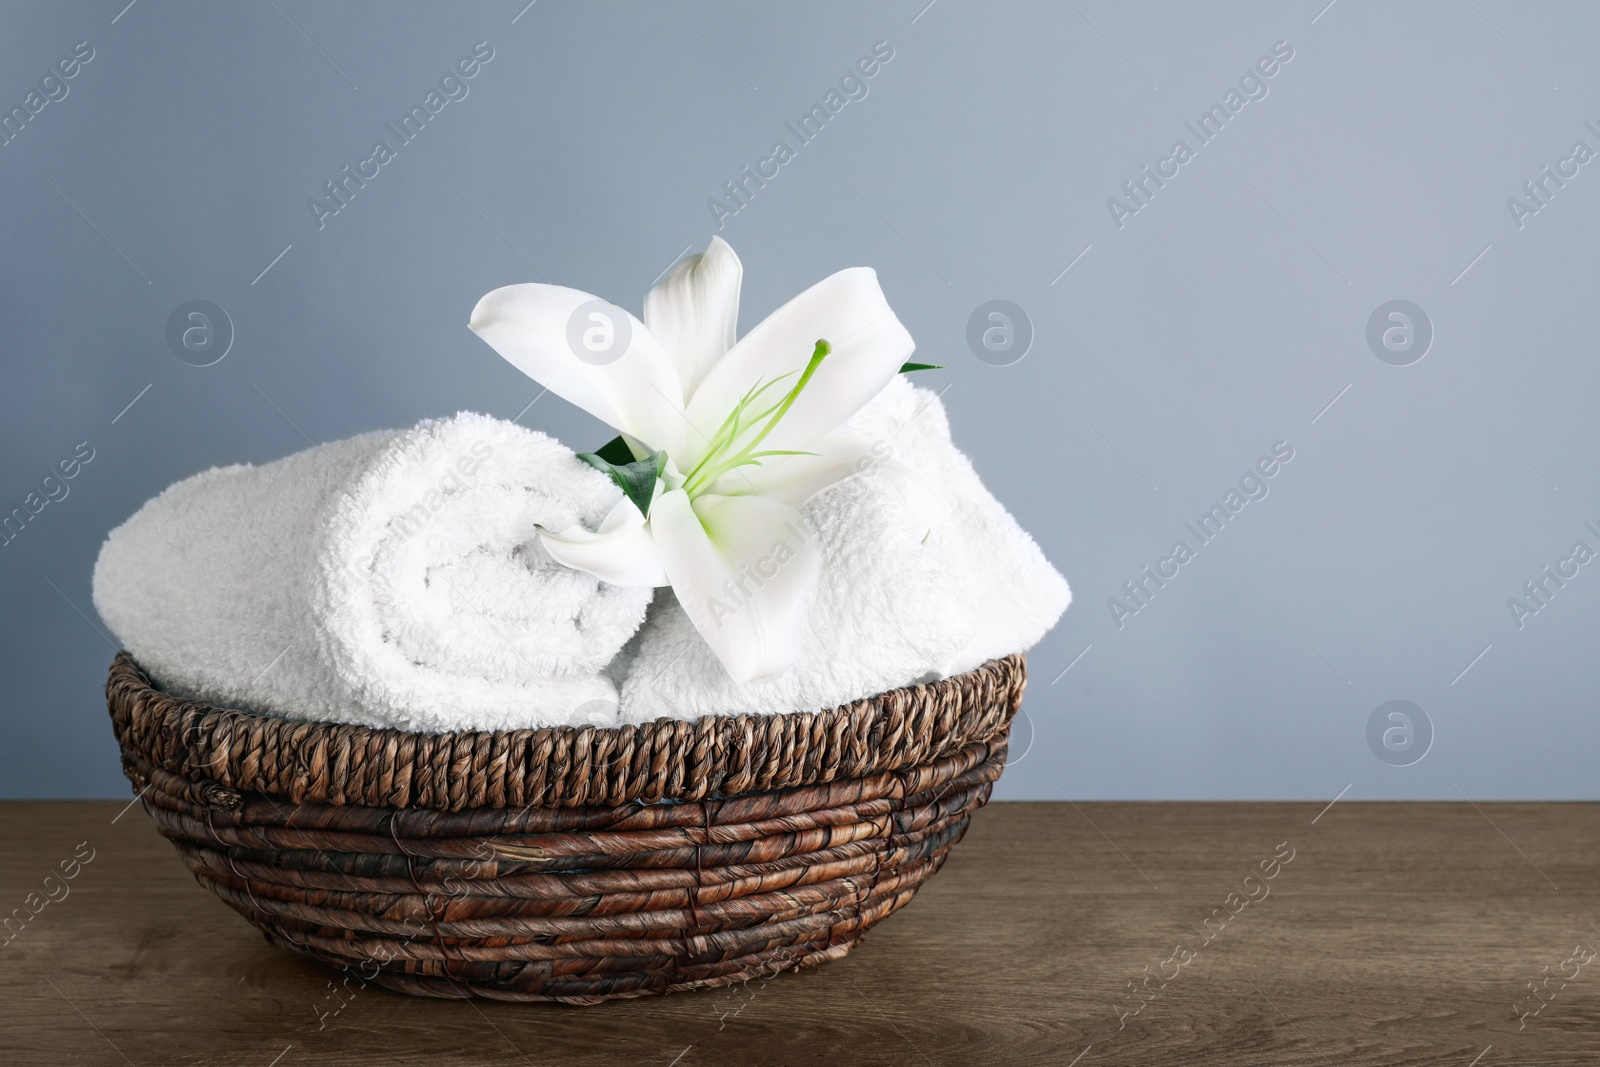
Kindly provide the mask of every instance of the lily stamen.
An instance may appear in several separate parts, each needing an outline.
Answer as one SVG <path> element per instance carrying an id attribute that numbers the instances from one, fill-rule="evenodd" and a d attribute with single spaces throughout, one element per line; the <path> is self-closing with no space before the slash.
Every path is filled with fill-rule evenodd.
<path id="1" fill-rule="evenodd" d="M 800 522 L 808 500 L 870 464 L 887 463 L 849 423 L 907 364 L 915 344 L 888 304 L 873 270 L 855 266 L 830 275 L 779 308 L 741 338 L 736 335 L 742 266 L 726 242 L 714 237 L 704 252 L 675 264 L 647 293 L 642 322 L 613 307 L 611 315 L 627 317 L 629 344 L 613 359 L 596 363 L 574 349 L 570 333 L 598 297 L 552 284 L 514 284 L 484 295 L 469 317 L 470 326 L 514 366 L 615 429 L 620 436 L 580 458 L 611 478 L 623 495 L 596 529 L 582 524 L 539 530 L 540 543 L 554 560 L 616 586 L 671 586 L 679 605 L 734 680 L 744 682 L 776 678 L 793 661 L 811 590 L 820 578 L 821 554 L 815 541 L 794 546 L 791 561 L 732 617 L 712 609 L 717 590 L 743 574 Z"/>
<path id="2" fill-rule="evenodd" d="M 711 449 L 686 479 L 684 489 L 692 497 L 722 476 L 739 467 L 759 462 L 760 458 L 771 455 L 811 454 L 792 450 L 773 450 L 762 453 L 754 452 L 760 443 L 771 433 L 800 395 L 832 348 L 827 339 L 819 339 L 815 344 L 813 353 L 797 382 L 779 402 L 752 420 L 752 428 L 770 414 L 764 426 L 736 457 L 727 458 L 724 451 L 716 448 L 715 437 Z M 723 424 L 732 422 L 735 428 L 729 444 L 738 438 L 737 424 L 746 403 L 741 403 Z M 706 473 L 703 469 L 708 458 L 719 454 L 723 455 L 723 462 Z M 764 384 L 746 396 L 750 401 L 776 381 Z"/>

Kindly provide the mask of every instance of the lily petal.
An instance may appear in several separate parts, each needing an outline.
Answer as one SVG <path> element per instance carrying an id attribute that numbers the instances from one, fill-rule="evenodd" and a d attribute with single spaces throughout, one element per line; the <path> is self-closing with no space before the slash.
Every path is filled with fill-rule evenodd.
<path id="1" fill-rule="evenodd" d="M 734 495 L 758 494 L 800 508 L 820 493 L 846 482 L 865 485 L 867 479 L 882 479 L 904 500 L 906 518 L 919 542 L 945 519 L 948 510 L 936 488 L 912 468 L 892 458 L 892 451 L 886 444 L 847 428 L 813 443 L 810 455 L 793 456 L 732 472 L 711 487 L 711 491 Z"/>
<path id="2" fill-rule="evenodd" d="M 864 435 L 842 427 L 835 433 L 810 443 L 806 454 L 767 458 L 758 464 L 742 467 L 724 475 L 709 487 L 709 492 L 727 496 L 764 495 L 797 508 L 802 506 L 819 492 L 842 480 L 871 470 L 887 460 L 887 450 Z"/>
<path id="3" fill-rule="evenodd" d="M 850 268 L 826 278 L 781 307 L 739 341 L 708 373 L 688 399 L 689 420 L 704 434 L 711 435 L 754 383 L 792 373 L 784 382 L 793 384 L 812 356 L 815 340 L 826 339 L 832 348 L 801 395 L 762 444 L 762 449 L 802 449 L 837 428 L 880 392 L 914 351 L 914 341 L 890 308 L 872 268 Z"/>
<path id="4" fill-rule="evenodd" d="M 589 573 L 612 585 L 634 587 L 658 587 L 670 584 L 645 518 L 631 500 L 623 497 L 605 518 L 596 532 L 579 525 L 557 532 L 540 529 L 540 542 L 556 561 L 566 566 Z"/>
<path id="5" fill-rule="evenodd" d="M 651 524 L 660 555 L 680 605 L 736 683 L 768 681 L 787 670 L 798 650 L 799 635 L 820 570 L 820 555 L 814 534 L 796 508 L 765 497 L 702 494 L 692 501 L 683 490 L 662 493 L 651 507 Z"/>
<path id="6" fill-rule="evenodd" d="M 590 329 L 606 330 L 608 323 L 580 312 L 584 305 L 600 300 L 590 294 L 560 286 L 531 283 L 502 287 L 483 296 L 474 309 L 468 326 L 509 362 L 546 388 L 624 433 L 653 448 L 680 455 L 692 430 L 683 416 L 683 393 L 672 358 L 648 328 L 625 310 L 611 305 L 593 310 L 606 318 L 619 347 L 626 329 L 626 347 L 619 353 L 580 356 L 570 339 Z"/>
<path id="7" fill-rule="evenodd" d="M 673 357 L 685 396 L 691 395 L 710 368 L 723 358 L 735 341 L 743 266 L 729 244 L 714 235 L 705 253 L 688 257 L 673 267 L 645 296 L 643 321 Z"/>

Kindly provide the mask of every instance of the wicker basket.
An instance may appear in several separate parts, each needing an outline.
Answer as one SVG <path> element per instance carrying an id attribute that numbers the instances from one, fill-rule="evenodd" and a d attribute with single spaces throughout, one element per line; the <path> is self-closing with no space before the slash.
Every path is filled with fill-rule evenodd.
<path id="1" fill-rule="evenodd" d="M 702 717 L 612 728 L 562 728 L 435 735 L 286 720 L 176 699 L 160 691 L 125 652 L 111 666 L 106 694 L 125 769 L 151 815 L 197 878 L 276 943 L 395 990 L 419 995 L 581 1003 L 722 985 L 844 956 L 871 926 L 903 905 L 940 866 L 1003 770 L 1008 732 L 1026 681 L 1020 653 L 937 683 L 908 687 L 818 713 Z"/>

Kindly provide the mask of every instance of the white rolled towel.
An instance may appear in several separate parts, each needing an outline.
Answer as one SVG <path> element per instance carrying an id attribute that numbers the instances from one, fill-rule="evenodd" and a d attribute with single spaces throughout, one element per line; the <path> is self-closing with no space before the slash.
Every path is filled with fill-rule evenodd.
<path id="1" fill-rule="evenodd" d="M 512 423 L 466 413 L 401 430 L 370 433 L 310 449 L 271 463 L 214 468 L 171 486 L 109 535 L 93 576 L 95 607 L 124 645 L 161 686 L 179 695 L 288 717 L 433 732 L 615 722 L 619 693 L 603 669 L 640 625 L 654 590 L 611 586 L 550 560 L 534 530 L 600 522 L 621 492 L 557 441 Z"/>
<path id="2" fill-rule="evenodd" d="M 938 395 L 898 376 L 847 425 L 874 443 L 874 452 L 911 470 L 919 481 L 910 484 L 886 467 L 873 467 L 821 493 L 803 508 L 807 523 L 794 537 L 816 536 L 822 555 L 821 575 L 801 637 L 801 649 L 790 671 L 768 683 L 739 685 L 728 676 L 669 591 L 662 590 L 643 628 L 625 652 L 628 667 L 622 690 L 622 716 L 626 721 L 826 708 L 897 687 L 963 672 L 992 659 L 1031 648 L 1055 623 L 1071 601 L 1069 587 L 1028 534 L 983 485 L 968 459 L 952 443 L 946 415 Z"/>

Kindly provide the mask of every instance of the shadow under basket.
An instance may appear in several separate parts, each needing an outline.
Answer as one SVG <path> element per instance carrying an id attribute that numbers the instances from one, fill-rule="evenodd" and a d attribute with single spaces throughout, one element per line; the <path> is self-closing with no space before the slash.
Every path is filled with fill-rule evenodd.
<path id="1" fill-rule="evenodd" d="M 429 996 L 561 1001 L 576 1004 L 723 985 L 841 957 L 877 922 L 903 906 L 940 866 L 1003 771 L 1008 733 L 1026 682 L 1021 653 L 935 683 L 906 687 L 821 712 L 664 719 L 641 725 L 428 734 L 283 719 L 177 699 L 159 690 L 126 652 L 109 668 L 108 704 L 127 773 L 149 813 L 198 880 L 278 944 L 396 991 Z"/>

